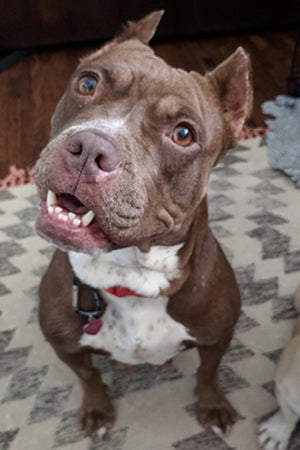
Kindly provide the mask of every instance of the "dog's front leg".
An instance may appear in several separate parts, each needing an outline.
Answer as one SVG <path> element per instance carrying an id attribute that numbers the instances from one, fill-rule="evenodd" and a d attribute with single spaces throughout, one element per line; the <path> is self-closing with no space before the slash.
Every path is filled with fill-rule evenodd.
<path id="1" fill-rule="evenodd" d="M 198 415 L 198 419 L 201 425 L 205 428 L 211 428 L 218 434 L 225 434 L 235 422 L 236 418 L 236 412 L 225 397 L 220 387 L 218 377 L 218 370 L 221 359 L 224 353 L 228 347 L 233 333 L 230 331 L 223 337 L 222 341 L 212 346 L 197 346 L 201 361 L 197 374 L 197 381 L 196 392 L 198 399 L 199 406 Z"/>
<path id="2" fill-rule="evenodd" d="M 113 424 L 115 415 L 112 404 L 108 396 L 108 389 L 102 381 L 101 376 L 97 369 L 92 365 L 91 350 L 78 345 L 85 322 L 83 318 L 75 313 L 72 307 L 72 285 L 74 275 L 68 260 L 68 256 L 65 252 L 56 251 L 46 273 L 43 278 L 40 286 L 39 321 L 42 332 L 55 351 L 59 358 L 71 368 L 78 376 L 83 389 L 83 399 L 79 417 L 79 428 L 86 429 L 94 441 L 98 441 Z M 90 289 L 83 288 L 79 302 L 88 310 L 92 307 Z"/>
<path id="3" fill-rule="evenodd" d="M 78 375 L 83 391 L 83 395 L 82 404 L 79 413 L 79 430 L 85 429 L 94 442 L 101 440 L 108 430 L 112 428 L 115 418 L 114 408 L 108 395 L 108 387 L 103 382 L 99 371 L 92 365 L 91 352 L 87 349 L 83 349 L 76 353 L 68 354 L 60 350 L 56 350 L 58 357 L 72 369 Z"/>

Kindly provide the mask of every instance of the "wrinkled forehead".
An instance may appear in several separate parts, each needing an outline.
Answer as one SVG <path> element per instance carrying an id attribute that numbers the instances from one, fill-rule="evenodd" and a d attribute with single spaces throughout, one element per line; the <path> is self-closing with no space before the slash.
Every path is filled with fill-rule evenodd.
<path id="1" fill-rule="evenodd" d="M 121 62 L 121 61 L 126 62 L 130 65 L 139 65 L 143 61 L 144 64 L 146 64 L 148 60 L 155 59 L 160 59 L 161 62 L 164 63 L 164 61 L 157 57 L 151 47 L 142 43 L 136 39 L 131 39 L 120 43 L 116 43 L 113 41 L 108 43 L 103 46 L 98 50 L 80 59 L 80 65 L 103 63 L 107 61 L 114 63 Z"/>
<path id="2" fill-rule="evenodd" d="M 131 95 L 133 103 L 138 99 L 144 99 L 153 105 L 153 114 L 159 116 L 167 112 L 171 115 L 196 115 L 200 113 L 196 105 L 201 106 L 197 99 L 201 100 L 201 89 L 189 73 L 181 69 L 172 67 L 154 53 L 152 49 L 136 40 L 132 40 L 117 44 L 108 44 L 98 51 L 82 59 L 77 70 L 85 72 L 96 70 L 100 75 L 106 87 L 107 100 L 111 95 L 111 100 L 120 100 Z"/>

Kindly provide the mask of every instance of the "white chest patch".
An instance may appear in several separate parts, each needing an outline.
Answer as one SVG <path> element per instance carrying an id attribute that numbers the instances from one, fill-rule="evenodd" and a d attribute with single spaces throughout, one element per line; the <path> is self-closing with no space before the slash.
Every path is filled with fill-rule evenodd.
<path id="1" fill-rule="evenodd" d="M 176 355 L 181 349 L 182 341 L 192 339 L 183 325 L 173 320 L 166 312 L 166 307 L 168 299 L 166 297 L 148 298 L 127 297 L 121 298 L 114 297 L 110 294 L 104 293 L 107 304 L 105 312 L 102 318 L 103 325 L 100 331 L 95 335 L 83 334 L 80 341 L 80 345 L 91 347 L 108 351 L 113 359 L 128 364 L 137 364 L 147 362 L 153 364 L 162 364 Z"/>
<path id="2" fill-rule="evenodd" d="M 89 346 L 109 352 L 115 360 L 129 364 L 149 363 L 156 364 L 161 364 L 170 359 L 181 350 L 182 341 L 193 339 L 184 326 L 170 317 L 166 309 L 169 298 L 159 295 L 160 289 L 165 289 L 170 285 L 170 281 L 178 276 L 178 258 L 177 253 L 181 245 L 170 247 L 154 247 L 147 253 L 142 253 L 135 247 L 115 251 L 95 258 L 89 255 L 74 253 L 69 254 L 70 261 L 77 276 L 85 283 L 95 288 L 100 289 L 107 304 L 105 312 L 102 318 L 103 326 L 97 334 L 93 335 L 84 333 L 79 341 L 82 346 Z M 108 293 L 103 289 L 117 285 L 129 288 L 136 291 L 145 297 L 131 296 L 120 298 Z"/>
<path id="3" fill-rule="evenodd" d="M 146 253 L 141 252 L 137 247 L 130 247 L 118 250 L 95 257 L 87 254 L 72 252 L 69 253 L 69 259 L 76 274 L 80 280 L 88 285 L 97 289 L 106 288 L 117 285 L 129 288 L 145 296 L 158 296 L 161 290 L 170 287 L 170 281 L 179 276 L 178 263 L 179 258 L 177 254 L 182 245 L 182 243 L 171 247 L 159 246 L 152 247 L 150 251 Z"/>

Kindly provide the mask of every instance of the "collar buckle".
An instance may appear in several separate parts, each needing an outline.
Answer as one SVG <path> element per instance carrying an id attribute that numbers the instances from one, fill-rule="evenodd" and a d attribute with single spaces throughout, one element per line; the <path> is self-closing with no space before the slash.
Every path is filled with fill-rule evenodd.
<path id="1" fill-rule="evenodd" d="M 78 314 L 88 319 L 88 322 L 97 319 L 103 315 L 105 307 L 105 303 L 103 298 L 100 294 L 98 290 L 91 287 L 93 300 L 95 305 L 95 310 L 91 311 L 87 311 L 80 308 L 79 303 L 79 286 L 81 283 L 78 277 L 74 276 L 73 280 L 72 289 L 72 306 L 74 311 Z"/>

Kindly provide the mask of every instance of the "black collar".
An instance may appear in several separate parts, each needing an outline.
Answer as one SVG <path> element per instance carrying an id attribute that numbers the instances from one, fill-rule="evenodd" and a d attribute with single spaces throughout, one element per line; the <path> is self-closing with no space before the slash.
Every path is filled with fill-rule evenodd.
<path id="1" fill-rule="evenodd" d="M 82 284 L 78 277 L 74 276 L 73 280 L 72 291 L 72 306 L 74 311 L 78 314 L 86 318 L 90 321 L 98 318 L 102 316 L 104 312 L 106 304 L 103 298 L 100 294 L 98 290 L 94 288 L 90 288 L 92 292 L 92 295 L 95 306 L 95 310 L 91 311 L 82 310 L 79 306 L 79 285 Z"/>

